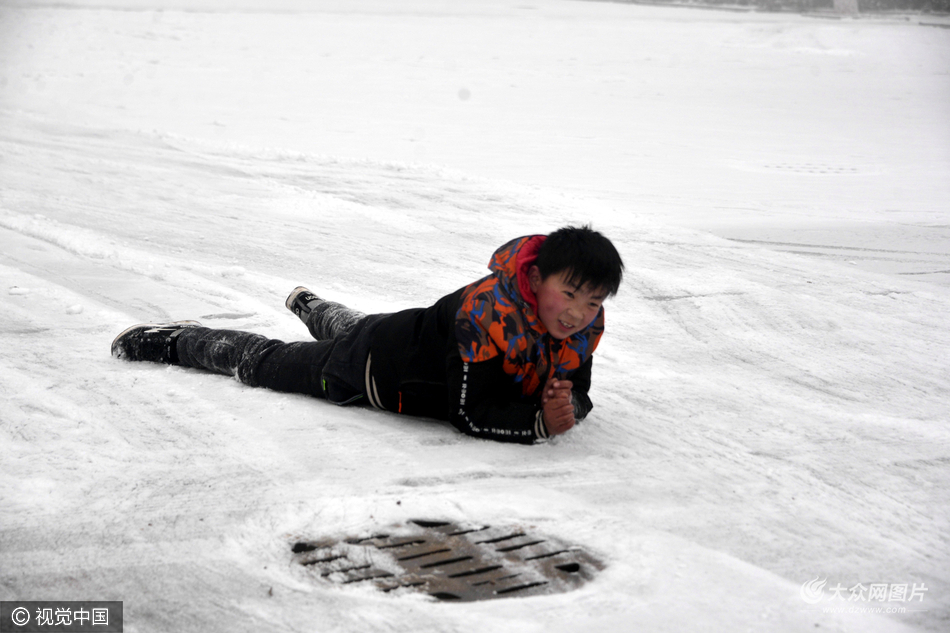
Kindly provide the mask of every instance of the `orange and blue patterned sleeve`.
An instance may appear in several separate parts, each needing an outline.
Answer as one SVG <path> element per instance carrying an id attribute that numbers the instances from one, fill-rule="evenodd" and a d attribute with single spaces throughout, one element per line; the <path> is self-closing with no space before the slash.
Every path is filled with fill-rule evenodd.
<path id="1" fill-rule="evenodd" d="M 494 277 L 490 276 L 474 284 L 464 293 L 456 316 L 455 333 L 460 355 L 464 362 L 479 362 L 492 359 L 501 353 L 493 341 L 491 329 L 494 318 L 494 307 L 493 294 L 496 285 Z"/>

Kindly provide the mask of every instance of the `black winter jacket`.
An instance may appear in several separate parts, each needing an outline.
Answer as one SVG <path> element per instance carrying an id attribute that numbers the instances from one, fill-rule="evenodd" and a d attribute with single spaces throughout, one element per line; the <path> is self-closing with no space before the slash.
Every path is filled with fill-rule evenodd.
<path id="1" fill-rule="evenodd" d="M 505 372 L 503 355 L 477 362 L 463 361 L 456 333 L 461 304 L 468 290 L 490 279 L 486 278 L 445 296 L 428 308 L 409 309 L 383 317 L 373 332 L 367 371 L 369 400 L 373 405 L 390 411 L 450 421 L 460 431 L 473 436 L 507 442 L 530 443 L 547 438 L 547 431 L 542 419 L 540 391 L 525 396 L 522 385 Z M 592 355 L 575 370 L 560 377 L 572 380 L 575 418 L 581 421 L 593 407 L 588 395 L 591 379 Z M 545 333 L 538 343 L 556 351 L 563 343 Z M 543 387 L 547 375 L 538 377 Z M 517 293 L 509 284 L 507 291 Z"/>

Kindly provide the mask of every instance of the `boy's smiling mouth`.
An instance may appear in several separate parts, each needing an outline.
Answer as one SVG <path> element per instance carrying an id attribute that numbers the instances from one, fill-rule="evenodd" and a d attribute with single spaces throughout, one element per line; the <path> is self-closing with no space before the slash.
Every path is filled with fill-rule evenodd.
<path id="1" fill-rule="evenodd" d="M 561 327 L 565 330 L 570 331 L 568 330 L 572 330 L 576 327 L 575 326 L 567 323 L 562 320 L 558 319 L 558 322 Z"/>

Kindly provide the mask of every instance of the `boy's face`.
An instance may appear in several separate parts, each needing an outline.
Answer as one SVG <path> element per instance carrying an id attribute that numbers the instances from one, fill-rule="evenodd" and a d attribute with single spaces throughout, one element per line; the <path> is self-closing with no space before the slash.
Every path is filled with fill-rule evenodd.
<path id="1" fill-rule="evenodd" d="M 536 266 L 532 266 L 529 272 L 530 287 L 536 296 L 538 305 L 538 317 L 552 336 L 557 339 L 563 339 L 586 328 L 597 316 L 605 298 L 605 293 L 599 289 L 593 289 L 586 285 L 580 288 L 567 283 L 568 272 L 555 273 L 542 280 L 540 272 Z"/>

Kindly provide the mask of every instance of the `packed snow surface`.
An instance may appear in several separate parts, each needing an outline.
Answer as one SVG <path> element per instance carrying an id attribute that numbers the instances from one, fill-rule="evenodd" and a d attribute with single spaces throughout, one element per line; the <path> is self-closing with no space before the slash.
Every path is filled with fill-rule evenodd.
<path id="1" fill-rule="evenodd" d="M 580 1 L 315 1 L 0 1 L 0 598 L 124 601 L 126 631 L 946 631 L 950 617 L 950 30 L 919 16 L 847 19 L 675 9 Z M 592 414 L 569 434 L 533 448 L 472 440 L 445 424 L 245 387 L 235 380 L 182 368 L 117 361 L 108 354 L 112 337 L 135 322 L 186 318 L 296 341 L 308 334 L 282 302 L 299 283 L 368 313 L 425 305 L 483 275 L 493 249 L 513 237 L 586 221 L 615 240 L 628 268 L 623 288 L 607 306 L 607 335 L 595 359 Z M 591 584 L 567 594 L 462 604 L 324 581 L 290 562 L 295 540 L 368 534 L 412 518 L 518 525 L 580 545 L 607 564 Z M 844 600 L 852 587 L 886 585 L 884 600 Z"/>

